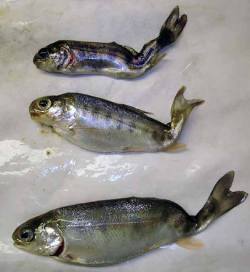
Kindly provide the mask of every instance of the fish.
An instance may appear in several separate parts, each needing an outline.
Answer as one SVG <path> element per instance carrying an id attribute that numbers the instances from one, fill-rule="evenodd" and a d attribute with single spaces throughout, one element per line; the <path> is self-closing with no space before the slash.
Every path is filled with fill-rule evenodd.
<path id="1" fill-rule="evenodd" d="M 163 25 L 161 29 L 158 37 L 150 41 L 144 45 L 140 52 L 130 47 L 121 45 L 115 42 L 108 43 L 83 41 L 61 40 L 55 42 L 39 50 L 34 56 L 33 61 L 37 68 L 47 72 L 67 74 L 68 75 L 92 74 L 110 76 L 109 77 L 130 79 L 139 77 L 156 65 L 165 55 L 162 51 L 165 48 L 175 42 L 183 30 L 187 22 L 187 15 L 183 14 L 181 17 L 179 14 L 179 8 L 177 5 L 173 10 Z"/>
<path id="2" fill-rule="evenodd" d="M 185 87 L 182 87 L 175 97 L 171 110 L 171 122 L 164 124 L 148 116 L 149 113 L 131 106 L 115 103 L 107 100 L 84 94 L 78 93 L 67 93 L 56 96 L 48 96 L 35 99 L 30 105 L 29 110 L 31 118 L 38 123 L 44 126 L 51 127 L 52 131 L 74 144 L 84 149 L 95 152 L 104 153 L 145 152 L 161 152 L 170 151 L 181 146 L 176 141 L 188 116 L 194 107 L 203 103 L 205 101 L 198 99 L 194 99 L 188 100 L 184 98 Z"/>
<path id="3" fill-rule="evenodd" d="M 204 230 L 219 217 L 233 208 L 245 201 L 248 195 L 246 192 L 238 191 L 234 192 L 230 191 L 234 177 L 234 171 L 230 171 L 223 176 L 215 185 L 207 201 L 201 210 L 194 216 L 189 214 L 179 205 L 169 200 L 153 198 L 142 198 L 134 197 L 99 201 L 73 205 L 52 210 L 39 216 L 33 218 L 20 225 L 13 233 L 12 238 L 15 246 L 27 252 L 39 255 L 48 256 L 60 261 L 88 266 L 105 266 L 117 264 L 134 258 L 156 249 L 162 246 L 185 241 L 190 237 L 199 233 Z"/>

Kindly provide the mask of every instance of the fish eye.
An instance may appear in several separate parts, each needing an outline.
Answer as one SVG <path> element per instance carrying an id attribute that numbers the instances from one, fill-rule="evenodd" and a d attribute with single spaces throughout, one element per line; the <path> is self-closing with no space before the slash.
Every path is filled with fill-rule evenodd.
<path id="1" fill-rule="evenodd" d="M 40 57 L 45 58 L 47 58 L 49 55 L 49 53 L 47 49 L 45 48 L 41 48 L 43 49 L 40 49 L 38 53 Z"/>
<path id="2" fill-rule="evenodd" d="M 22 240 L 26 242 L 31 242 L 34 238 L 34 233 L 33 231 L 29 229 L 27 229 L 23 230 L 20 234 L 21 241 Z"/>
<path id="3" fill-rule="evenodd" d="M 38 106 L 41 110 L 45 110 L 49 108 L 51 106 L 51 102 L 50 99 L 42 99 L 38 101 Z"/>

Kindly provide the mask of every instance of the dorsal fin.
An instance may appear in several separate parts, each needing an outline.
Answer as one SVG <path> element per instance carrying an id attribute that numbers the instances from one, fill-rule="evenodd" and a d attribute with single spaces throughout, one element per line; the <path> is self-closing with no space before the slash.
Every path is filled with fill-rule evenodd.
<path id="1" fill-rule="evenodd" d="M 136 56 L 138 53 L 136 50 L 131 47 L 127 46 L 124 46 L 124 48 L 126 48 L 132 55 Z"/>

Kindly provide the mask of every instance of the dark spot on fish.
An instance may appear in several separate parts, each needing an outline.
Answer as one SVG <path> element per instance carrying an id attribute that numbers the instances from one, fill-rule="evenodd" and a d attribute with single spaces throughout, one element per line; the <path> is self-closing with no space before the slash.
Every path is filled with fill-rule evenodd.
<path id="1" fill-rule="evenodd" d="M 122 123 L 119 119 L 116 127 L 117 130 L 121 130 L 122 128 Z"/>
<path id="2" fill-rule="evenodd" d="M 75 135 L 75 131 L 74 128 L 70 127 L 72 128 L 69 128 L 69 131 L 72 137 L 73 136 Z"/>
<path id="3" fill-rule="evenodd" d="M 47 156 L 51 155 L 51 151 L 49 150 L 47 150 L 46 153 Z"/>
<path id="4" fill-rule="evenodd" d="M 160 138 L 161 142 L 164 142 L 166 138 L 166 135 L 163 133 L 161 133 L 161 137 Z"/>
<path id="5" fill-rule="evenodd" d="M 112 118 L 112 114 L 109 110 L 107 113 L 106 111 L 105 118 L 108 120 Z"/>
<path id="6" fill-rule="evenodd" d="M 167 130 L 171 130 L 171 122 L 170 122 L 166 124 L 166 128 Z"/>
<path id="7" fill-rule="evenodd" d="M 98 115 L 99 111 L 100 110 L 96 107 L 95 106 L 92 110 L 92 114 L 94 115 Z"/>
<path id="8" fill-rule="evenodd" d="M 167 136 L 169 140 L 172 140 L 173 138 L 173 136 L 170 131 L 169 133 L 168 131 Z"/>
<path id="9" fill-rule="evenodd" d="M 157 130 L 156 132 L 155 129 L 152 133 L 152 138 L 156 140 L 157 140 L 158 136 Z"/>
<path id="10" fill-rule="evenodd" d="M 103 232 L 105 232 L 107 229 L 107 224 L 103 223 L 104 224 L 100 224 L 98 227 L 99 230 Z"/>
<path id="11" fill-rule="evenodd" d="M 185 222 L 185 217 L 182 215 L 177 215 L 174 219 L 174 227 L 176 228 L 181 227 L 185 224 L 186 220 Z"/>
<path id="12" fill-rule="evenodd" d="M 129 127 L 129 132 L 131 133 L 135 130 L 136 126 L 137 125 L 133 122 L 130 122 Z"/>
<path id="13" fill-rule="evenodd" d="M 74 258 L 72 255 L 68 254 L 66 256 L 67 259 L 71 260 L 75 259 Z"/>
<path id="14" fill-rule="evenodd" d="M 157 142 L 162 143 L 165 139 L 166 136 L 163 132 L 154 130 L 152 133 L 152 138 Z"/>
<path id="15" fill-rule="evenodd" d="M 87 103 L 82 103 L 82 107 L 84 110 L 88 110 L 88 108 L 89 108 Z"/>

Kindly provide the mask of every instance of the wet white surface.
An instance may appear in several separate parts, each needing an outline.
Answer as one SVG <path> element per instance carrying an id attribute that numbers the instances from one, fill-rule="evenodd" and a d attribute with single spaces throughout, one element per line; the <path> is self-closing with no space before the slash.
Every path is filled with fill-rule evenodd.
<path id="1" fill-rule="evenodd" d="M 99 270 L 112 272 L 153 271 L 161 272 L 170 271 L 249 271 L 250 234 L 249 199 L 243 204 L 226 214 L 204 232 L 196 236 L 205 244 L 204 248 L 194 251 L 188 250 L 172 245 L 120 265 L 106 268 L 90 268 L 66 265 L 45 257 L 34 256 L 16 249 L 12 244 L 11 235 L 15 227 L 27 219 L 56 207 L 83 202 L 134 195 L 167 198 L 179 203 L 193 215 L 201 208 L 218 178 L 233 168 L 236 172 L 234 189 L 250 192 L 249 173 L 250 149 L 249 138 L 250 98 L 249 85 L 250 56 L 249 15 L 250 4 L 249 0 L 233 1 L 202 1 L 194 0 L 178 1 L 152 0 L 122 1 L 74 0 L 34 1 L 30 0 L 8 1 L 0 0 L 0 69 L 1 77 L 0 122 L 0 267 L 1 271 L 95 271 Z M 39 96 L 57 94 L 68 91 L 79 91 L 138 107 L 154 113 L 156 118 L 167 123 L 173 97 L 181 85 L 187 85 L 186 97 L 206 99 L 206 103 L 195 110 L 189 119 L 180 140 L 188 146 L 188 151 L 172 154 L 162 153 L 152 154 L 101 155 L 84 151 L 53 134 L 42 134 L 36 124 L 29 118 L 28 107 L 30 102 Z M 108 42 L 113 41 L 131 46 L 139 50 L 143 44 L 156 36 L 163 22 L 177 3 L 182 11 L 187 13 L 189 21 L 179 41 L 167 51 L 168 55 L 153 71 L 141 79 L 130 81 L 118 80 L 99 76 L 67 77 L 48 74 L 36 69 L 32 62 L 33 56 L 39 48 L 59 39 L 87 40 Z"/>

